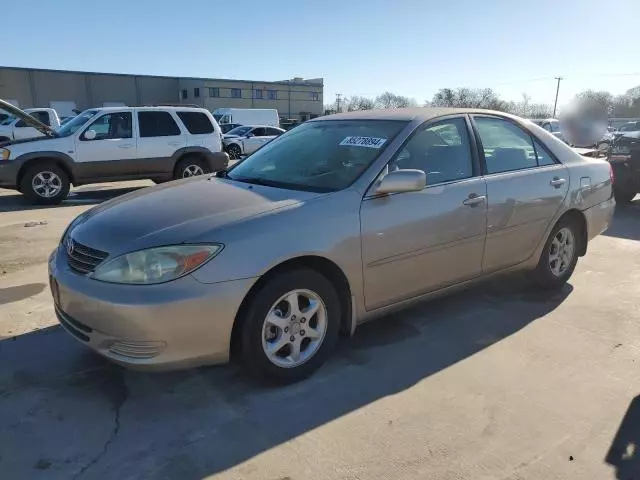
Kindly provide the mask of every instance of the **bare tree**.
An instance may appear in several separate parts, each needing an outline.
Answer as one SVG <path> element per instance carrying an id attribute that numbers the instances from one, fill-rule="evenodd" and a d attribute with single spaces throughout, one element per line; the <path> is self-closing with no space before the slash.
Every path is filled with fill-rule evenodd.
<path id="1" fill-rule="evenodd" d="M 351 111 L 368 110 L 373 109 L 375 105 L 373 100 L 369 98 L 361 96 L 351 96 L 353 97 L 345 98 L 343 103 L 346 111 Z"/>
<path id="2" fill-rule="evenodd" d="M 375 107 L 388 109 L 389 108 L 404 108 L 417 105 L 414 99 L 407 97 L 399 95 L 394 94 L 390 92 L 386 92 L 376 97 L 375 102 Z"/>

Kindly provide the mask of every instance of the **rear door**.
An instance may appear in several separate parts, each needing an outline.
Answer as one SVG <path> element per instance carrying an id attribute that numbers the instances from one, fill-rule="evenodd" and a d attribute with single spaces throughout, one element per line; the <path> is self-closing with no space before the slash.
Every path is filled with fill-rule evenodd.
<path id="1" fill-rule="evenodd" d="M 148 175 L 172 173 L 174 166 L 174 152 L 186 146 L 186 130 L 183 131 L 171 112 L 162 110 L 153 110 L 135 109 L 138 122 L 138 173 L 144 176 Z"/>
<path id="2" fill-rule="evenodd" d="M 136 175 L 136 143 L 133 133 L 133 117 L 131 111 L 110 111 L 98 116 L 75 137 L 77 171 L 80 178 L 87 179 L 109 179 L 115 177 L 124 177 Z M 95 132 L 95 138 L 91 139 L 86 137 L 89 131 Z"/>
<path id="3" fill-rule="evenodd" d="M 480 143 L 480 154 L 487 187 L 488 206 L 487 219 L 487 237 L 482 269 L 486 273 L 515 265 L 529 258 L 533 253 L 562 204 L 569 188 L 569 175 L 566 167 L 556 160 L 546 148 L 528 132 L 510 119 L 484 115 L 473 115 L 474 128 Z"/>

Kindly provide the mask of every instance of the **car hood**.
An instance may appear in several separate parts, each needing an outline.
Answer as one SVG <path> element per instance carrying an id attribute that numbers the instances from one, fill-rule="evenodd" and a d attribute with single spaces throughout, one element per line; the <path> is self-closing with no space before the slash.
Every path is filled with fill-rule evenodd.
<path id="1" fill-rule="evenodd" d="M 114 254 L 118 254 L 156 246 L 202 241 L 204 235 L 217 229 L 255 217 L 277 209 L 295 206 L 323 194 L 288 190 L 236 182 L 228 179 L 202 177 L 178 181 L 154 187 L 144 188 L 104 203 L 90 210 L 78 218 L 70 233 L 73 239 L 87 246 Z M 215 234 L 210 240 L 215 241 Z"/>
<path id="2" fill-rule="evenodd" d="M 0 146 L 5 147 L 27 143 L 46 140 L 51 140 L 52 138 L 53 137 L 45 136 L 38 136 L 36 137 L 12 140 L 0 143 Z M 0 133 L 2 133 L 2 131 L 0 126 Z"/>

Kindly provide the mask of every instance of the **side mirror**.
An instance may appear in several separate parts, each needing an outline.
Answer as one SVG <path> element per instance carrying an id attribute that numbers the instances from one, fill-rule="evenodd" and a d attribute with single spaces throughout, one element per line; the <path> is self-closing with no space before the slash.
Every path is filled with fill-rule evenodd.
<path id="1" fill-rule="evenodd" d="M 89 129 L 91 130 L 86 131 L 83 136 L 84 136 L 84 139 L 89 140 L 93 140 L 95 139 L 97 134 L 96 134 L 95 130 Z"/>
<path id="2" fill-rule="evenodd" d="M 413 169 L 406 169 L 404 170 L 398 170 L 388 173 L 379 183 L 375 191 L 376 194 L 384 194 L 421 191 L 426 185 L 426 176 L 425 171 Z"/>

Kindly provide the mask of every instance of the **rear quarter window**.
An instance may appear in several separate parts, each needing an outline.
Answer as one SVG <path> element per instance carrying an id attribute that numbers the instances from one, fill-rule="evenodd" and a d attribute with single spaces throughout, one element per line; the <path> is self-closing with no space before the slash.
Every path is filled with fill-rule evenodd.
<path id="1" fill-rule="evenodd" d="M 214 132 L 214 126 L 206 114 L 201 112 L 188 112 L 177 112 L 178 116 L 185 126 L 189 133 L 194 134 L 209 134 Z"/>

